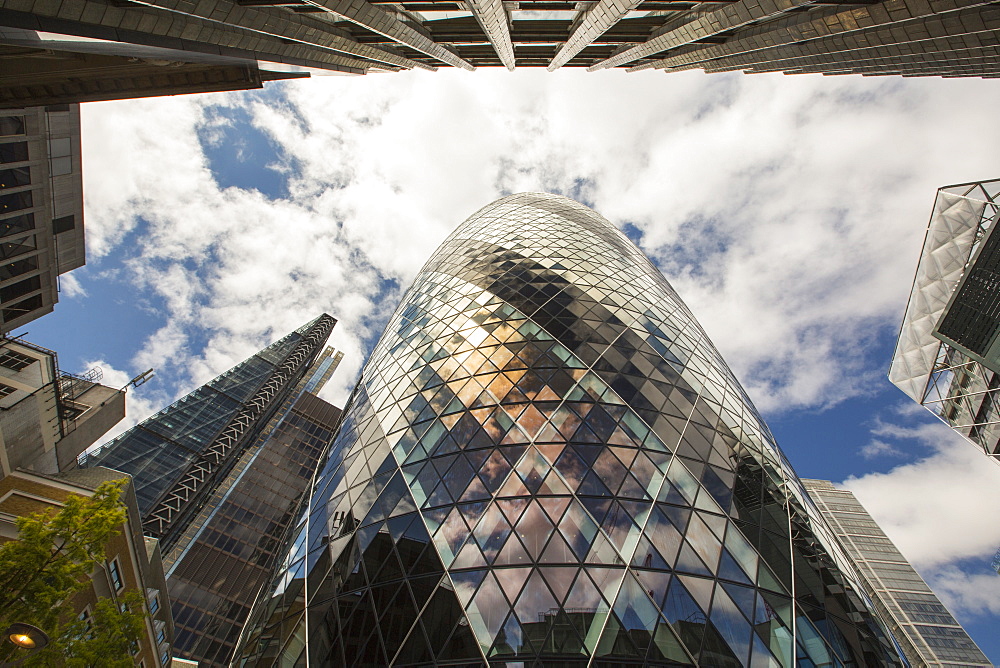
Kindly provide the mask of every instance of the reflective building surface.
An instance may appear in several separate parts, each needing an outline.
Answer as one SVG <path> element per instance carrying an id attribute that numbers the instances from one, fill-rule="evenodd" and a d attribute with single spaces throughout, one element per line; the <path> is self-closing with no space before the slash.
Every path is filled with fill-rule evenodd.
<path id="1" fill-rule="evenodd" d="M 830 481 L 803 479 L 803 484 L 835 532 L 857 568 L 877 609 L 889 623 L 894 635 L 912 666 L 924 666 L 940 668 L 992 668 L 989 660 L 850 491 L 836 488 Z"/>
<path id="2" fill-rule="evenodd" d="M 901 665 L 901 660 L 846 558 L 735 378 L 678 296 L 644 255 L 606 220 L 580 204 L 551 194 L 507 196 L 477 212 L 448 237 L 409 288 L 363 371 L 282 569 L 260 596 L 243 637 L 237 665 L 390 666 L 868 666 Z"/>
<path id="3" fill-rule="evenodd" d="M 132 474 L 145 534 L 162 538 L 164 567 L 176 632 L 174 647 L 176 655 L 208 667 L 227 665 L 258 590 L 268 582 L 299 515 L 315 470 L 325 455 L 341 412 L 315 395 L 337 367 L 342 355 L 323 347 L 336 321 L 325 314 L 277 341 L 80 460 L 87 467 L 101 465 Z"/>
<path id="4" fill-rule="evenodd" d="M 945 187 L 938 190 L 889 374 L 890 381 L 992 457 L 1000 458 L 1000 288 L 997 278 L 1000 264 L 1000 233 L 995 233 L 1000 215 L 1000 179 Z"/>

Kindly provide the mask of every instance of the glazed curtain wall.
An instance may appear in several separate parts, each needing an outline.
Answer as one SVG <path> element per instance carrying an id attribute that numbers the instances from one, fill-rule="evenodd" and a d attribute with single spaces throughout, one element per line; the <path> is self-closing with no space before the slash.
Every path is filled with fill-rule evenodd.
<path id="1" fill-rule="evenodd" d="M 901 665 L 901 661 L 832 537 L 746 395 L 685 305 L 645 256 L 605 219 L 578 203 L 551 194 L 520 194 L 500 199 L 469 218 L 435 252 L 404 297 L 363 372 L 328 461 L 316 477 L 310 508 L 280 573 L 259 600 L 243 638 L 243 665 L 336 666 L 752 666 L 756 667 Z"/>

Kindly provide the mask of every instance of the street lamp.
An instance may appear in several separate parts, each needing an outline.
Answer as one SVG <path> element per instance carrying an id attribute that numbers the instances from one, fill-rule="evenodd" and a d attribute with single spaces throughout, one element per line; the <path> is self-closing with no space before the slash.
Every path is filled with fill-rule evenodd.
<path id="1" fill-rule="evenodd" d="M 7 639 L 17 647 L 29 651 L 23 657 L 11 662 L 0 662 L 0 668 L 18 666 L 31 655 L 47 646 L 49 642 L 47 634 L 39 628 L 29 624 L 17 622 L 10 625 L 4 634 Z"/>

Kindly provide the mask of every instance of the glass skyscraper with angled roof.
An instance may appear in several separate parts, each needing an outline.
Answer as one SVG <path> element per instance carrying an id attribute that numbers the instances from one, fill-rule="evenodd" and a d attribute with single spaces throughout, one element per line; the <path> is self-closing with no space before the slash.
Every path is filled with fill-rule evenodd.
<path id="1" fill-rule="evenodd" d="M 683 302 L 648 259 L 619 231 L 595 212 L 564 197 L 522 193 L 489 204 L 458 227 L 432 256 L 403 298 L 363 371 L 283 566 L 257 601 L 237 656 L 237 666 L 670 666 L 757 667 L 902 665 L 902 660 L 849 562 L 742 388 Z"/>

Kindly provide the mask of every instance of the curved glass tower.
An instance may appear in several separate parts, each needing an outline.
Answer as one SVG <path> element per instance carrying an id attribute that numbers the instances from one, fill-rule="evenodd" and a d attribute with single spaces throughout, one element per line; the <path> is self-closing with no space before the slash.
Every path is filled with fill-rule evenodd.
<path id="1" fill-rule="evenodd" d="M 317 475 L 310 507 L 283 569 L 258 602 L 243 637 L 242 665 L 320 666 L 711 666 L 715 667 L 878 666 L 902 663 L 843 554 L 741 387 L 685 305 L 648 259 L 611 224 L 579 203 L 545 193 L 502 198 L 477 212 L 450 235 L 417 276 L 372 354 L 348 407 L 330 459 Z"/>

